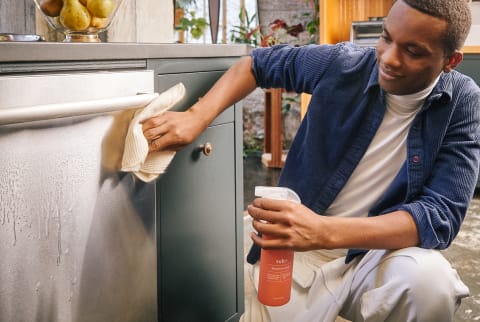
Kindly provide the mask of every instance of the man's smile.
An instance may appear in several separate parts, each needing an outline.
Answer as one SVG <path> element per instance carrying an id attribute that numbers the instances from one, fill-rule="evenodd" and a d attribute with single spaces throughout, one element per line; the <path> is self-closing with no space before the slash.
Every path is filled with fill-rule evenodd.
<path id="1" fill-rule="evenodd" d="M 398 73 L 395 73 L 390 70 L 384 66 L 380 64 L 379 67 L 379 71 L 380 77 L 387 81 L 391 81 L 402 77 L 402 75 Z"/>

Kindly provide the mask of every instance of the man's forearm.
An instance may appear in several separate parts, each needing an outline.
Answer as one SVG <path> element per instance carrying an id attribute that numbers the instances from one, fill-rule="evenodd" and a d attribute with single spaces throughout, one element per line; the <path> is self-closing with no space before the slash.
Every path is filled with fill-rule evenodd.
<path id="1" fill-rule="evenodd" d="M 376 217 L 358 218 L 324 217 L 326 224 L 326 240 L 322 241 L 331 249 L 340 248 L 373 249 L 397 249 L 419 245 L 419 239 L 417 227 L 412 217 L 408 212 L 402 211 L 398 211 Z"/>
<path id="2" fill-rule="evenodd" d="M 199 101 L 190 108 L 190 111 L 200 116 L 206 124 L 209 124 L 213 119 L 227 108 L 242 99 L 250 93 L 256 88 L 256 81 L 251 70 L 251 57 L 248 56 L 243 57 L 229 69 Z"/>

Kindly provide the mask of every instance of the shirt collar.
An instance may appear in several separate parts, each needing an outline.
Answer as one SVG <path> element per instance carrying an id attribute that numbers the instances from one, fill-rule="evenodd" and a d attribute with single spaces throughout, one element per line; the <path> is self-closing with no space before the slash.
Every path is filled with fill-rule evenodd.
<path id="1" fill-rule="evenodd" d="M 431 102 L 432 101 L 442 99 L 446 101 L 446 102 L 450 102 L 452 98 L 453 88 L 453 86 L 451 80 L 451 73 L 455 72 L 456 71 L 451 71 L 453 72 L 447 73 L 442 72 L 442 73 L 439 80 L 437 84 L 433 89 L 432 92 L 427 99 Z"/>
<path id="2" fill-rule="evenodd" d="M 364 91 L 364 95 L 365 94 L 370 90 L 370 88 L 377 86 L 375 87 L 379 87 L 378 76 L 378 66 L 377 62 L 376 62 L 373 68 L 373 70 L 370 76 L 367 86 Z"/>

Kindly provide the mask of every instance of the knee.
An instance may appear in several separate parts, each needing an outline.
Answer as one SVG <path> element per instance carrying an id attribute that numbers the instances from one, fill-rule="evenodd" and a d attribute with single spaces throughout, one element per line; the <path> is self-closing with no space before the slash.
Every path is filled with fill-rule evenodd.
<path id="1" fill-rule="evenodd" d="M 420 321 L 452 321 L 457 302 L 456 283 L 461 282 L 455 272 L 450 265 L 438 252 L 418 249 L 412 251 L 402 252 L 403 251 L 394 252 L 385 258 L 378 268 L 379 274 L 377 287 L 385 290 L 393 312 L 397 311 L 407 321 L 413 320 Z"/>
<path id="2" fill-rule="evenodd" d="M 412 301 L 417 302 L 428 302 L 432 305 L 444 298 L 448 298 L 451 292 L 448 286 L 449 282 L 442 273 L 443 268 L 430 262 L 420 261 L 420 262 L 413 258 L 406 256 L 395 256 L 386 261 L 383 266 L 387 266 L 385 270 L 393 270 L 394 275 L 391 273 L 387 273 L 385 283 L 392 282 L 401 288 L 410 296 Z"/>

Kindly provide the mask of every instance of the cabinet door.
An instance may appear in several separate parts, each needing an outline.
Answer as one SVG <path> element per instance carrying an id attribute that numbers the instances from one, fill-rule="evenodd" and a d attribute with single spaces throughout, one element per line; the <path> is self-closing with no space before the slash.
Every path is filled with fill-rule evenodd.
<path id="1" fill-rule="evenodd" d="M 237 271 L 236 216 L 236 205 L 234 123 L 227 123 L 209 127 L 193 144 L 177 153 L 169 168 L 157 183 L 157 231 L 159 320 L 167 322 L 217 322 L 229 320 L 238 312 L 237 294 L 239 285 L 238 278 L 244 275 Z M 214 149 L 208 157 L 201 152 L 201 146 L 209 142 Z"/>

